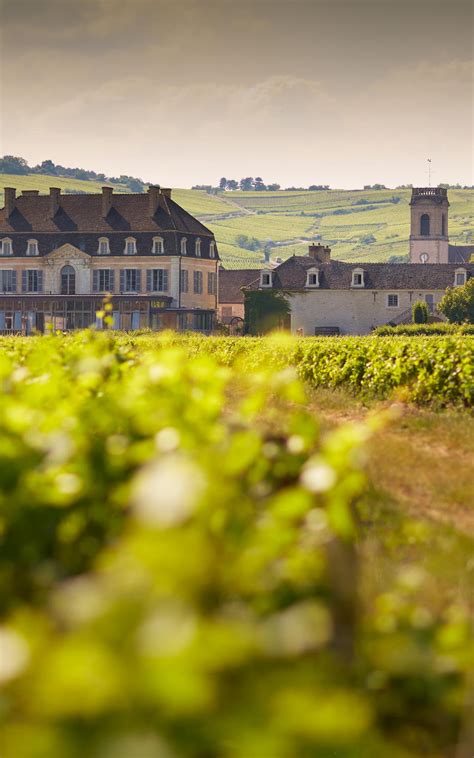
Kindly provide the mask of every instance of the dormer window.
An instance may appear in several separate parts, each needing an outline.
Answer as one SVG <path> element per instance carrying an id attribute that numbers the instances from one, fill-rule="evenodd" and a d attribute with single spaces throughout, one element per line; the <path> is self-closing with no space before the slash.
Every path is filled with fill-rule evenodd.
<path id="1" fill-rule="evenodd" d="M 195 242 L 195 253 L 196 257 L 201 257 L 201 240 L 199 237 Z"/>
<path id="2" fill-rule="evenodd" d="M 153 239 L 152 252 L 154 254 L 163 254 L 164 252 L 164 242 L 163 238 L 159 237 L 154 237 Z"/>
<path id="3" fill-rule="evenodd" d="M 7 238 L 5 238 L 1 240 L 0 245 L 0 251 L 1 255 L 12 255 L 12 244 L 11 239 Z"/>
<path id="4" fill-rule="evenodd" d="M 27 241 L 27 253 L 26 251 L 27 256 L 37 256 L 39 255 L 38 244 L 37 240 L 31 239 Z"/>
<path id="5" fill-rule="evenodd" d="M 310 268 L 307 273 L 306 283 L 306 287 L 313 287 L 311 288 L 319 287 L 319 270 L 314 268 Z"/>
<path id="6" fill-rule="evenodd" d="M 125 247 L 124 252 L 127 255 L 135 255 L 137 252 L 136 246 L 136 242 L 135 238 L 127 238 L 125 243 Z"/>
<path id="7" fill-rule="evenodd" d="M 103 238 L 99 238 L 98 249 L 98 254 L 101 255 L 106 255 L 110 253 L 109 241 L 108 238 L 102 237 Z"/>
<path id="8" fill-rule="evenodd" d="M 364 287 L 364 273 L 362 269 L 355 269 L 352 273 L 352 279 L 351 286 L 354 287 Z"/>
<path id="9" fill-rule="evenodd" d="M 187 239 L 183 237 L 181 240 L 181 255 L 185 256 L 186 254 L 187 256 Z"/>
<path id="10" fill-rule="evenodd" d="M 466 284 L 467 274 L 466 269 L 460 268 L 462 269 L 456 269 L 455 274 L 455 278 L 454 285 L 457 286 L 463 286 Z"/>
<path id="11" fill-rule="evenodd" d="M 209 252 L 209 256 L 210 258 L 214 258 L 216 257 L 216 253 L 215 242 L 213 241 L 210 242 Z"/>
<path id="12" fill-rule="evenodd" d="M 265 287 L 272 287 L 272 272 L 270 271 L 262 271 L 260 275 L 260 285 L 262 288 Z"/>

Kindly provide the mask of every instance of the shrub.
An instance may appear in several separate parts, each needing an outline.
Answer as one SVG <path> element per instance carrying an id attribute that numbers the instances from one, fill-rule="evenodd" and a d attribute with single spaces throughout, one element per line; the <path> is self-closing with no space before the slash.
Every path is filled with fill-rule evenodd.
<path id="1" fill-rule="evenodd" d="M 459 323 L 465 322 L 474 323 L 474 277 L 470 277 L 464 286 L 448 288 L 444 296 L 438 306 L 438 310 L 445 315 L 450 322 Z"/>
<path id="2" fill-rule="evenodd" d="M 414 303 L 412 307 L 412 319 L 413 323 L 418 324 L 424 324 L 428 323 L 429 318 L 429 314 L 428 309 L 426 302 L 419 300 Z"/>

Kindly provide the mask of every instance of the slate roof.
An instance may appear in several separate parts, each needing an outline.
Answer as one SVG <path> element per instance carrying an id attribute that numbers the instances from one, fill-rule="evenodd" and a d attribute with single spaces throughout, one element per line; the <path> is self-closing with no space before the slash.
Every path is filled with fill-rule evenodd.
<path id="1" fill-rule="evenodd" d="M 169 197 L 162 195 L 159 207 L 153 219 L 149 213 L 149 198 L 147 193 L 135 194 L 112 194 L 112 208 L 105 219 L 102 215 L 102 194 L 60 194 L 59 199 L 59 209 L 54 218 L 50 218 L 50 195 L 18 195 L 15 202 L 15 209 L 8 219 L 4 209 L 0 209 L 0 234 L 19 232 L 37 233 L 86 232 L 107 235 L 114 232 L 153 232 L 157 234 L 164 231 L 187 232 L 214 237 L 211 231 Z"/>
<path id="2" fill-rule="evenodd" d="M 474 245 L 468 246 L 457 246 L 449 244 L 448 247 L 448 257 L 450 263 L 469 263 L 471 256 L 474 255 Z"/>
<path id="3" fill-rule="evenodd" d="M 253 281 L 259 283 L 260 273 L 258 269 L 250 269 L 228 270 L 221 268 L 219 271 L 219 304 L 235 304 L 244 302 L 244 296 L 241 287 L 250 285 Z"/>
<path id="4" fill-rule="evenodd" d="M 319 289 L 348 290 L 352 289 L 352 272 L 356 269 L 362 269 L 364 273 L 365 290 L 412 290 L 416 289 L 427 290 L 443 290 L 454 284 L 455 270 L 460 266 L 455 264 L 407 264 L 369 263 L 349 263 L 333 260 L 329 263 L 323 264 L 308 256 L 292 256 L 273 270 L 273 288 L 292 291 L 305 289 L 307 269 L 315 266 L 319 271 Z M 474 276 L 474 264 L 464 264 L 469 276 Z M 251 289 L 259 289 L 259 279 L 247 286 Z"/>

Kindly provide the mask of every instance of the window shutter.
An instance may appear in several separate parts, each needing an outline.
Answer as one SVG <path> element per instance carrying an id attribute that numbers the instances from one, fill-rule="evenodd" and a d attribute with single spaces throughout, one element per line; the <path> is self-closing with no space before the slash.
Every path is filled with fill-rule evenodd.
<path id="1" fill-rule="evenodd" d="M 141 292 L 141 270 L 137 268 L 136 273 L 137 292 Z"/>
<path id="2" fill-rule="evenodd" d="M 163 291 L 167 291 L 168 289 L 168 272 L 167 270 L 163 270 Z"/>
<path id="3" fill-rule="evenodd" d="M 109 271 L 109 288 L 111 292 L 114 292 L 115 288 L 115 271 L 111 268 Z"/>
<path id="4" fill-rule="evenodd" d="M 148 292 L 152 291 L 152 270 L 148 269 L 146 272 L 146 288 Z"/>
<path id="5" fill-rule="evenodd" d="M 22 292 L 27 292 L 27 272 L 28 271 L 24 270 L 22 272 Z"/>
<path id="6" fill-rule="evenodd" d="M 125 270 L 123 269 L 121 270 L 120 271 L 120 291 L 123 292 L 125 291 Z"/>
<path id="7" fill-rule="evenodd" d="M 5 315 L 4 311 L 0 311 L 0 330 L 6 329 L 5 328 Z"/>
<path id="8" fill-rule="evenodd" d="M 93 274 L 93 292 L 99 292 L 99 271 L 94 269 Z"/>
<path id="9" fill-rule="evenodd" d="M 17 274 L 16 270 L 13 270 L 12 273 L 12 292 L 15 292 L 16 294 L 17 288 Z"/>
<path id="10" fill-rule="evenodd" d="M 40 269 L 40 271 L 38 271 L 38 292 L 41 293 L 43 292 L 43 273 Z"/>

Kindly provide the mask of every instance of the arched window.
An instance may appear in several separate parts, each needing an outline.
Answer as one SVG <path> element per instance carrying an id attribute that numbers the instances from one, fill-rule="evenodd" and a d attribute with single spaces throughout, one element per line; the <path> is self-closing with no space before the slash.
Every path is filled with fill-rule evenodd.
<path id="1" fill-rule="evenodd" d="M 37 240 L 33 239 L 29 239 L 27 245 L 27 255 L 30 256 L 37 256 L 39 253 L 38 248 L 38 244 Z"/>
<path id="2" fill-rule="evenodd" d="M 209 253 L 209 257 L 211 258 L 215 258 L 215 242 L 213 241 L 210 242 Z"/>
<path id="3" fill-rule="evenodd" d="M 162 237 L 154 237 L 153 239 L 152 252 L 154 254 L 163 254 L 164 252 L 164 241 Z"/>
<path id="4" fill-rule="evenodd" d="M 187 255 L 187 240 L 184 236 L 181 240 L 181 255 Z"/>
<path id="5" fill-rule="evenodd" d="M 430 234 L 430 218 L 428 214 L 423 214 L 420 219 L 420 234 L 423 236 L 429 236 Z"/>
<path id="6" fill-rule="evenodd" d="M 109 240 L 105 237 L 101 237 L 100 239 L 99 237 L 98 248 L 98 254 L 102 255 L 106 255 L 110 253 Z"/>
<path id="7" fill-rule="evenodd" d="M 0 243 L 0 251 L 2 255 L 12 255 L 12 243 L 10 238 L 4 238 Z"/>
<path id="8" fill-rule="evenodd" d="M 134 255 L 137 253 L 136 242 L 135 238 L 131 237 L 130 237 L 126 239 L 124 253 L 127 255 Z"/>
<path id="9" fill-rule="evenodd" d="M 445 214 L 442 214 L 442 219 L 441 232 L 442 236 L 446 236 L 446 218 Z"/>
<path id="10" fill-rule="evenodd" d="M 61 270 L 61 295 L 68 295 L 75 294 L 75 271 L 72 266 L 66 265 Z"/>
<path id="11" fill-rule="evenodd" d="M 195 242 L 195 253 L 196 257 L 201 257 L 201 239 L 199 238 L 197 238 Z"/>

